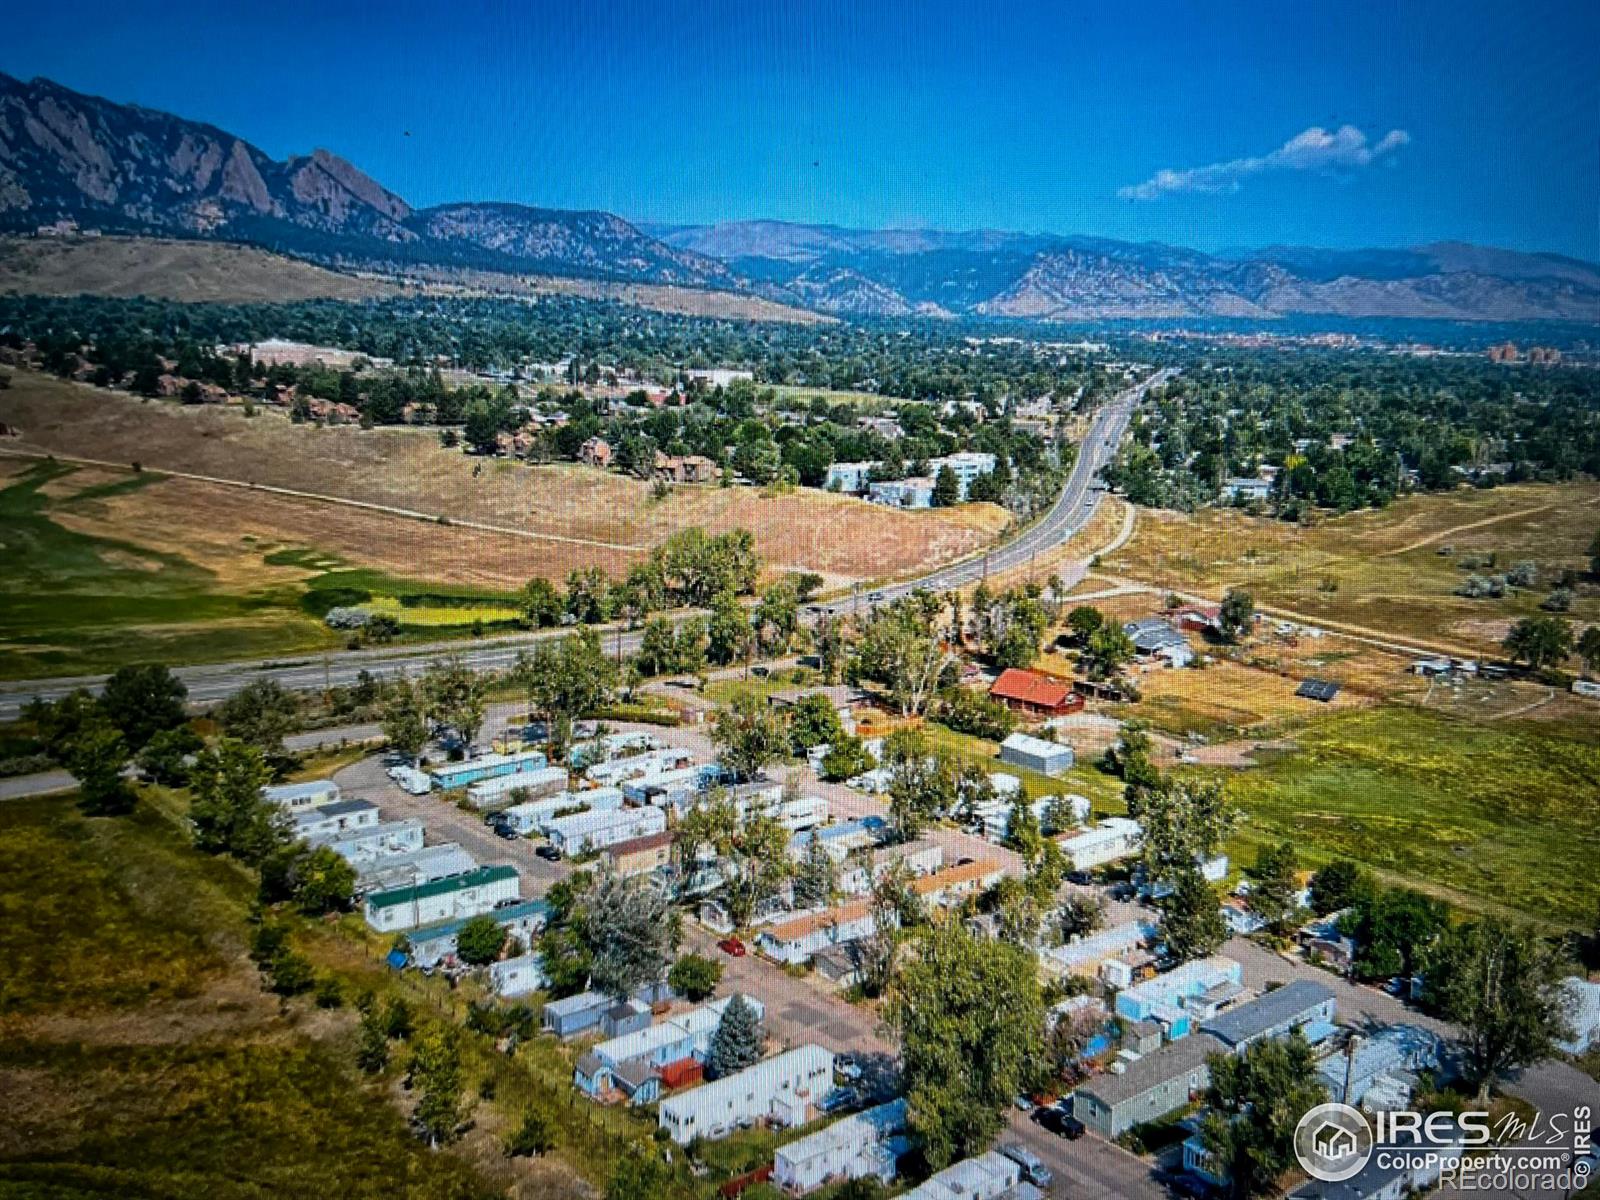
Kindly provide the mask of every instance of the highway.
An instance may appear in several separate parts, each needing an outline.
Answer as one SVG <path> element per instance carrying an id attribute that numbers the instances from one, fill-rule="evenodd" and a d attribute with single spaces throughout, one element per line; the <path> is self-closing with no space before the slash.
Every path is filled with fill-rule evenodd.
<path id="1" fill-rule="evenodd" d="M 1144 392 L 1175 373 L 1166 368 L 1102 406 L 1096 414 L 1060 497 L 1045 515 L 1012 540 L 972 558 L 943 567 L 918 578 L 886 586 L 862 597 L 839 600 L 812 610 L 840 614 L 871 607 L 918 590 L 945 590 L 974 583 L 986 574 L 1015 568 L 1063 543 L 1092 517 L 1104 493 L 1094 486 L 1101 467 L 1112 459 Z M 281 659 L 231 662 L 175 668 L 175 672 L 188 688 L 190 703 L 203 706 L 221 701 L 257 679 L 272 679 L 292 691 L 353 684 L 363 670 L 377 677 L 420 673 L 427 663 L 443 655 L 455 655 L 477 670 L 504 670 L 536 640 L 562 636 L 568 630 L 556 629 L 477 640 L 456 640 L 354 651 L 339 651 Z M 105 682 L 102 675 L 5 682 L 0 685 L 0 721 L 14 720 L 31 697 L 55 700 L 80 687 L 95 691 Z M 607 628 L 601 632 L 607 651 L 631 653 L 637 650 L 642 631 Z"/>

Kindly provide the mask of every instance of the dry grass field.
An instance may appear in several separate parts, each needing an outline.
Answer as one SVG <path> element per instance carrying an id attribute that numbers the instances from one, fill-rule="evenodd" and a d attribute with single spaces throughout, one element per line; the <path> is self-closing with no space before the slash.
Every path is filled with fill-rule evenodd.
<path id="1" fill-rule="evenodd" d="M 197 241 L 103 237 L 92 239 L 0 239 L 0 293 L 63 296 L 89 294 L 116 297 L 146 296 L 185 302 L 286 302 L 322 298 L 354 300 L 401 294 L 402 289 L 388 282 L 338 273 L 300 261 L 243 246 Z"/>
<path id="2" fill-rule="evenodd" d="M 1247 586 L 1261 603 L 1280 606 L 1314 619 L 1358 625 L 1396 637 L 1441 640 L 1481 650 L 1494 649 L 1512 622 L 1535 611 L 1564 570 L 1583 570 L 1586 548 L 1600 526 L 1600 484 L 1575 483 L 1559 485 L 1525 485 L 1404 498 L 1383 511 L 1348 514 L 1305 527 L 1213 509 L 1190 515 L 1141 509 L 1133 540 L 1101 563 L 1104 570 L 1163 587 L 1220 595 L 1228 587 Z M 1498 599 L 1471 600 L 1452 594 L 1470 572 L 1458 564 L 1465 555 L 1495 555 L 1495 566 L 1479 573 L 1498 572 L 1526 559 L 1539 565 L 1539 585 Z M 1600 591 L 1582 587 L 1571 614 L 1579 622 L 1600 620 Z"/>
<path id="3" fill-rule="evenodd" d="M 522 580 L 534 574 L 564 574 L 575 561 L 573 538 L 582 545 L 583 560 L 614 569 L 680 529 L 697 525 L 713 532 L 749 528 L 765 560 L 776 569 L 814 569 L 836 583 L 904 575 L 976 551 L 1005 525 L 1005 515 L 992 505 L 912 514 L 806 489 L 775 496 L 745 488 L 682 487 L 658 501 L 644 482 L 572 464 L 526 466 L 506 461 L 487 462 L 441 448 L 433 434 L 405 429 L 295 426 L 275 412 L 248 418 L 235 408 L 193 408 L 136 398 L 20 372 L 9 390 L 0 393 L 0 419 L 22 431 L 11 447 L 259 484 L 500 526 L 526 535 L 504 569 Z M 409 549 L 412 576 L 428 577 L 451 542 L 425 523 L 401 520 L 390 535 Z M 340 539 L 339 529 L 351 516 L 330 506 L 313 516 L 296 541 L 321 546 Z"/>

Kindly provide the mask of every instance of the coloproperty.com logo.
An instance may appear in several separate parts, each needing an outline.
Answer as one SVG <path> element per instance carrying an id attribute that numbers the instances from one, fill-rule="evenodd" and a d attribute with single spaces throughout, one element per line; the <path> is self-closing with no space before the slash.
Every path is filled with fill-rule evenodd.
<path id="1" fill-rule="evenodd" d="M 1397 1169 L 1411 1177 L 1414 1186 L 1440 1185 L 1461 1190 L 1502 1190 L 1546 1187 L 1558 1190 L 1582 1190 L 1594 1165 L 1591 1112 L 1587 1106 L 1529 1124 L 1512 1115 L 1495 1125 L 1487 1112 L 1420 1114 L 1412 1111 L 1378 1112 L 1371 1120 L 1359 1110 L 1343 1103 L 1324 1103 L 1308 1111 L 1298 1123 L 1292 1143 L 1301 1168 L 1317 1180 L 1337 1184 L 1358 1175 L 1375 1158 L 1383 1170 Z"/>

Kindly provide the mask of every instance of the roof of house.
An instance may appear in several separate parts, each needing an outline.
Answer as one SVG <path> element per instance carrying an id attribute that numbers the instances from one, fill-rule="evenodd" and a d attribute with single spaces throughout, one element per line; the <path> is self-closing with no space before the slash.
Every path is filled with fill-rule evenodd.
<path id="1" fill-rule="evenodd" d="M 1183 634 L 1159 617 L 1151 617 L 1125 624 L 1124 630 L 1141 652 L 1151 652 L 1165 648 L 1188 644 Z"/>
<path id="2" fill-rule="evenodd" d="M 630 854 L 647 852 L 671 845 L 676 835 L 670 831 L 657 832 L 614 844 L 607 849 L 606 853 L 614 859 Z"/>
<path id="3" fill-rule="evenodd" d="M 1072 693 L 1070 685 L 1037 673 L 1018 668 L 1006 668 L 990 688 L 989 696 L 1045 707 L 1057 707 L 1065 703 Z"/>
<path id="4" fill-rule="evenodd" d="M 1166 1044 L 1151 1053 L 1131 1062 L 1122 1074 L 1108 1074 L 1094 1079 L 1079 1088 L 1080 1093 L 1090 1095 L 1110 1108 L 1141 1095 L 1150 1089 L 1199 1067 L 1209 1055 L 1224 1052 L 1222 1044 L 1203 1031 Z"/>
<path id="5" fill-rule="evenodd" d="M 971 862 L 950 867 L 916 878 L 910 882 L 910 888 L 920 896 L 965 883 L 980 880 L 998 872 L 1003 868 L 996 860 L 977 859 Z"/>
<path id="6" fill-rule="evenodd" d="M 477 870 L 428 882 L 423 884 L 374 893 L 368 896 L 366 902 L 369 907 L 381 909 L 400 904 L 412 903 L 419 900 L 518 877 L 517 869 L 508 865 L 481 867 Z"/>
<path id="7" fill-rule="evenodd" d="M 264 787 L 261 792 L 265 798 L 274 802 L 280 802 L 323 794 L 329 791 L 338 791 L 338 785 L 331 780 L 323 779 L 303 782 Z"/>
<path id="8" fill-rule="evenodd" d="M 870 901 L 860 901 L 797 917 L 774 925 L 762 930 L 758 936 L 767 936 L 779 942 L 793 941 L 806 937 L 820 929 L 835 925 L 842 925 L 862 919 L 871 913 L 872 905 Z"/>
<path id="9" fill-rule="evenodd" d="M 488 913 L 498 924 L 505 925 L 532 916 L 548 917 L 549 907 L 547 901 L 535 899 L 495 909 Z M 459 918 L 419 928 L 407 934 L 407 939 L 414 947 L 443 938 L 447 939 L 455 936 L 470 918 Z"/>
<path id="10" fill-rule="evenodd" d="M 1064 753 L 1071 755 L 1072 747 L 1023 733 L 1017 732 L 1008 736 L 1000 743 L 1002 748 L 1042 758 L 1047 758 Z"/>
<path id="11" fill-rule="evenodd" d="M 1301 978 L 1209 1019 L 1201 1026 L 1204 1031 L 1231 1045 L 1236 1045 L 1269 1032 L 1296 1018 L 1308 1010 L 1333 998 L 1334 993 L 1321 982 Z"/>

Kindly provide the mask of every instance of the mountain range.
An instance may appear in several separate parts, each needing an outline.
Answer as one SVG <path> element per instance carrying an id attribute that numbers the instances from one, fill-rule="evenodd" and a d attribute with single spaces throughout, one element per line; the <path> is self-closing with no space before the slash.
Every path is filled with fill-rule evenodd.
<path id="1" fill-rule="evenodd" d="M 1225 317 L 1269 319 L 1287 315 L 1600 322 L 1600 266 L 1571 258 L 1446 242 L 1406 249 L 1339 251 L 1291 246 L 1213 255 L 1163 244 L 1008 231 L 864 230 L 760 220 L 694 226 L 635 224 L 609 213 L 470 201 L 418 209 L 335 153 L 323 149 L 277 161 L 235 134 L 170 114 L 86 95 L 41 78 L 25 82 L 0 73 L 0 232 L 27 233 L 62 222 L 110 233 L 242 242 L 332 266 L 436 275 L 467 271 L 659 284 L 753 295 L 846 318 L 975 317 L 1041 320 Z"/>

